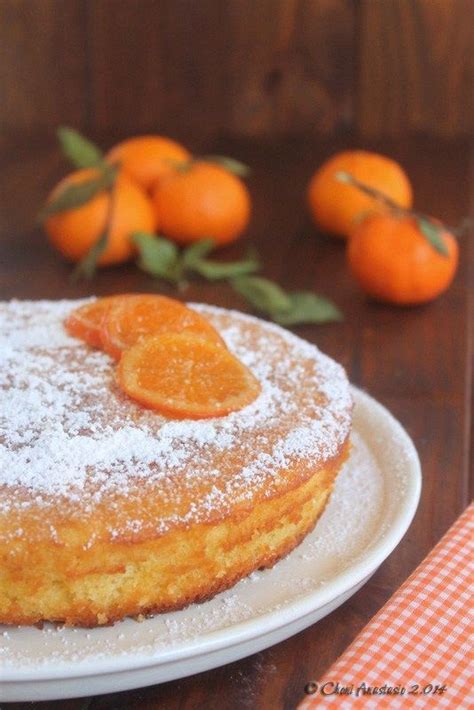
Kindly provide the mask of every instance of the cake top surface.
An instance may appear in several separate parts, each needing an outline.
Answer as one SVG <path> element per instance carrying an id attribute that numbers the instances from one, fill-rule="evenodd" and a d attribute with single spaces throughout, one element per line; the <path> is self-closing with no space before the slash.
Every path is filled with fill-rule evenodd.
<path id="1" fill-rule="evenodd" d="M 54 524 L 64 520 L 93 518 L 99 511 L 106 512 L 101 529 L 109 538 L 127 533 L 132 537 L 146 531 L 165 532 L 173 526 L 212 521 L 216 516 L 275 493 L 279 488 L 291 485 L 292 471 L 310 471 L 338 454 L 350 431 L 352 402 L 344 369 L 310 344 L 279 327 L 240 313 L 198 304 L 190 305 L 210 320 L 223 337 L 230 351 L 249 367 L 262 385 L 262 393 L 252 404 L 227 416 L 204 420 L 172 420 L 132 402 L 115 384 L 115 363 L 103 352 L 95 351 L 67 334 L 62 323 L 71 310 L 86 301 L 14 301 L 0 305 L 0 537 L 2 533 L 1 519 L 9 518 L 3 534 L 22 536 L 22 520 L 35 518 L 48 525 L 54 538 Z"/>

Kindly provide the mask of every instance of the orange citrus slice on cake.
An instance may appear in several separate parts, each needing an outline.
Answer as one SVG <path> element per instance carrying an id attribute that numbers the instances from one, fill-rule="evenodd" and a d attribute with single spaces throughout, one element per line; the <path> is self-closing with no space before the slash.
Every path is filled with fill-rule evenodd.
<path id="1" fill-rule="evenodd" d="M 222 416 L 241 409 L 255 400 L 261 389 L 260 384 L 247 367 L 222 346 L 189 332 L 182 332 L 148 337 L 124 352 L 118 365 L 118 382 L 126 394 L 146 406 L 175 417 L 196 419 Z"/>
<path id="2" fill-rule="evenodd" d="M 191 332 L 222 347 L 224 342 L 219 334 L 207 320 L 195 311 L 187 307 L 178 301 L 163 296 L 146 294 L 147 295 L 133 295 L 117 300 L 107 312 L 102 324 L 101 336 L 102 346 L 112 357 L 119 359 L 124 351 L 134 345 L 145 337 L 167 333 Z"/>
<path id="3" fill-rule="evenodd" d="M 102 348 L 101 329 L 104 318 L 108 310 L 113 302 L 126 297 L 119 295 L 113 296 L 99 298 L 91 302 L 85 304 L 73 310 L 66 319 L 64 323 L 66 329 L 71 336 L 81 339 L 93 347 Z"/>

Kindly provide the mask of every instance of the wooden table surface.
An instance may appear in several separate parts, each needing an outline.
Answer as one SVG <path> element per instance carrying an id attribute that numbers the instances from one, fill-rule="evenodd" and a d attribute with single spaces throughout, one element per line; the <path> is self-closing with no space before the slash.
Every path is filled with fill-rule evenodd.
<path id="1" fill-rule="evenodd" d="M 345 264 L 343 243 L 317 233 L 310 223 L 304 205 L 304 188 L 313 169 L 335 149 L 358 144 L 351 136 L 337 141 L 308 144 L 301 140 L 267 144 L 223 140 L 205 148 L 239 157 L 254 168 L 249 184 L 255 206 L 248 236 L 261 253 L 265 274 L 290 288 L 314 289 L 333 298 L 345 313 L 344 323 L 296 328 L 296 333 L 314 343 L 345 366 L 353 383 L 363 388 L 389 408 L 408 430 L 418 449 L 423 467 L 423 487 L 420 505 L 414 521 L 401 543 L 362 589 L 332 614 L 291 639 L 243 660 L 195 676 L 144 689 L 74 700 L 8 706 L 73 710 L 179 708 L 293 708 L 302 696 L 305 683 L 322 675 L 434 545 L 467 504 L 470 463 L 470 412 L 472 405 L 473 248 L 467 236 L 461 240 L 461 264 L 455 282 L 446 294 L 428 306 L 403 309 L 378 305 L 366 299 L 351 280 Z M 94 281 L 72 284 L 68 279 L 69 267 L 49 248 L 40 229 L 34 227 L 34 216 L 48 189 L 66 169 L 51 141 L 38 140 L 27 145 L 8 145 L 3 152 L 0 191 L 2 203 L 0 288 L 2 298 L 57 298 L 153 289 L 151 280 L 131 265 L 103 271 Z M 371 145 L 403 162 L 413 182 L 418 207 L 454 224 L 471 211 L 473 191 L 472 155 L 468 144 L 418 140 Z M 184 298 L 245 309 L 245 305 L 226 285 L 194 283 Z M 244 243 L 227 250 L 229 256 L 237 256 L 244 247 Z"/>

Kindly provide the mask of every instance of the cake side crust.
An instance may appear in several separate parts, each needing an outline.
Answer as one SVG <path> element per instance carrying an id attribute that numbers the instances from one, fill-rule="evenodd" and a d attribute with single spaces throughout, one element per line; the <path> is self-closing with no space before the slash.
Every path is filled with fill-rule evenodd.
<path id="1" fill-rule="evenodd" d="M 187 531 L 177 530 L 150 542 L 129 544 L 123 543 L 106 543 L 92 548 L 84 558 L 84 569 L 78 559 L 75 571 L 66 574 L 55 554 L 62 550 L 53 548 L 42 551 L 49 559 L 48 569 L 43 565 L 26 570 L 1 568 L 0 575 L 0 624 L 31 624 L 47 620 L 88 627 L 109 624 L 125 617 L 176 610 L 195 602 L 203 601 L 228 588 L 257 568 L 269 567 L 296 547 L 314 526 L 322 513 L 330 495 L 337 474 L 347 455 L 349 445 L 347 441 L 341 453 L 304 483 L 279 497 L 261 503 L 239 521 L 224 521 L 217 525 L 199 524 L 190 527 Z M 90 571 L 92 557 L 96 571 Z M 114 566 L 109 565 L 112 557 Z"/>

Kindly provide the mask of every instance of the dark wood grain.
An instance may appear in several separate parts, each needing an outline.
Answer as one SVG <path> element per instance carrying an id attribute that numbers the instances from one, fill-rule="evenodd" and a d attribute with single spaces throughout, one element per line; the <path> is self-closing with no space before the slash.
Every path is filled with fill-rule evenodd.
<path id="1" fill-rule="evenodd" d="M 85 23 L 85 6 L 82 0 L 68 0 L 64 2 L 56 0 L 1 0 L 0 5 L 0 127 L 3 138 L 13 135 L 24 136 L 55 129 L 60 122 L 88 127 L 87 98 L 87 69 Z"/>
<path id="2" fill-rule="evenodd" d="M 164 132 L 186 141 L 191 133 L 206 140 L 223 135 L 246 136 L 332 135 L 352 127 L 371 138 L 419 132 L 449 137 L 470 135 L 474 125 L 474 44 L 471 0 L 366 0 L 359 2 L 345 0 L 149 0 L 1 0 L 0 5 L 0 94 L 2 101 L 0 124 L 5 136 L 54 130 L 58 123 L 69 123 L 84 130 L 119 133 Z"/>
<path id="3" fill-rule="evenodd" d="M 287 0 L 234 0 L 224 3 L 210 0 L 194 3 L 187 0 L 131 3 L 118 0 L 94 0 L 89 6 L 93 74 L 91 80 L 92 110 L 98 129 L 120 126 L 125 131 L 162 131 L 185 137 L 190 131 L 214 136 L 224 132 L 240 135 L 263 135 L 301 132 L 329 132 L 350 119 L 353 51 L 353 13 L 350 2 L 339 0 L 321 3 Z"/>
<path id="4" fill-rule="evenodd" d="M 359 49 L 357 101 L 357 124 L 360 131 L 366 136 L 399 135 L 411 132 L 431 133 L 447 137 L 472 134 L 474 123 L 474 24 L 472 20 L 473 6 L 471 0 L 391 0 L 385 2 L 361 1 L 358 18 Z"/>
<path id="5" fill-rule="evenodd" d="M 415 441 L 423 466 L 423 490 L 419 510 L 405 538 L 372 578 L 355 596 L 326 618 L 287 641 L 244 660 L 193 677 L 145 689 L 80 700 L 11 705 L 17 708 L 84 710 L 216 708 L 291 709 L 302 696 L 305 683 L 323 673 L 434 545 L 466 505 L 469 466 L 472 348 L 473 247 L 467 238 L 461 240 L 461 267 L 452 288 L 436 302 L 419 308 L 399 309 L 369 302 L 358 290 L 346 270 L 343 243 L 317 233 L 309 221 L 304 204 L 305 185 L 313 169 L 330 153 L 354 143 L 352 138 L 337 141 L 315 142 L 292 140 L 267 143 L 246 140 L 218 142 L 208 148 L 237 155 L 254 167 L 249 185 L 255 209 L 247 240 L 256 244 L 262 256 L 266 274 L 290 287 L 313 288 L 333 298 L 347 314 L 343 324 L 300 327 L 297 332 L 345 364 L 353 382 L 373 394 L 399 418 Z M 76 297 L 93 293 L 150 289 L 153 282 L 130 266 L 104 270 L 94 282 L 69 283 L 69 268 L 48 246 L 40 230 L 33 227 L 33 218 L 41 199 L 62 169 L 53 144 L 41 143 L 11 146 L 3 155 L 0 191 L 5 208 L 0 241 L 3 268 L 0 279 L 1 298 L 42 298 Z M 382 150 L 403 163 L 412 179 L 419 207 L 453 223 L 469 211 L 474 190 L 471 158 L 468 143 L 421 140 L 364 144 Z M 195 283 L 185 297 L 245 309 L 245 304 L 225 286 Z M 242 243 L 226 253 L 236 255 L 246 246 Z"/>

